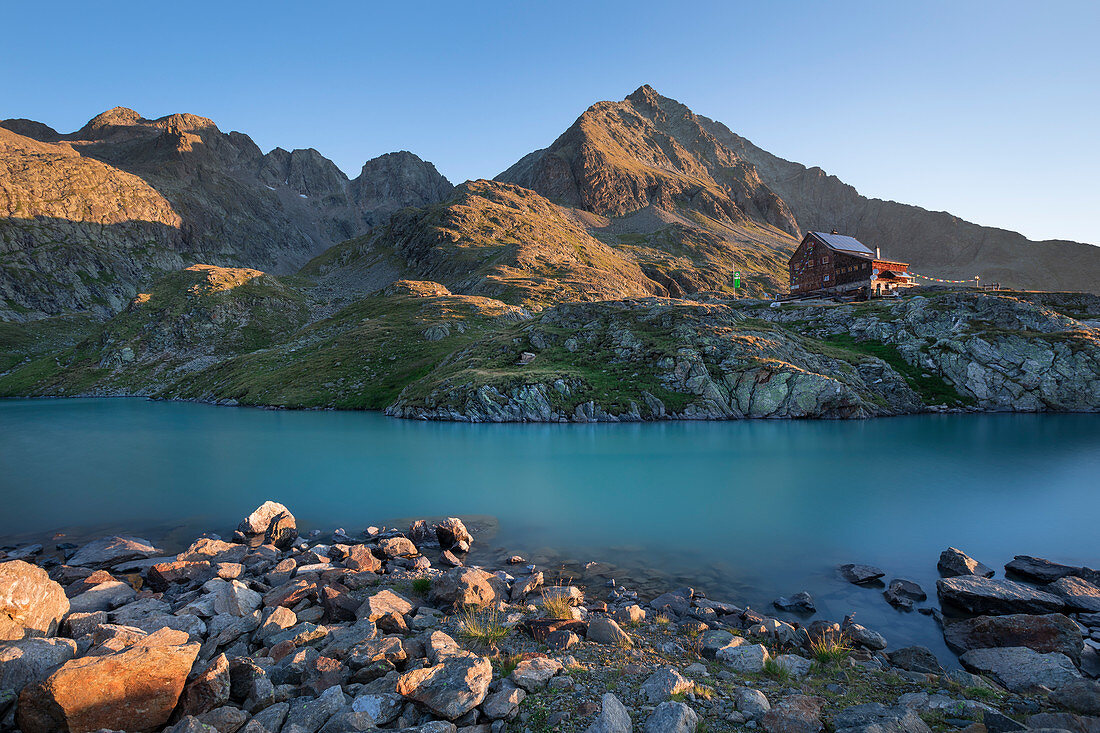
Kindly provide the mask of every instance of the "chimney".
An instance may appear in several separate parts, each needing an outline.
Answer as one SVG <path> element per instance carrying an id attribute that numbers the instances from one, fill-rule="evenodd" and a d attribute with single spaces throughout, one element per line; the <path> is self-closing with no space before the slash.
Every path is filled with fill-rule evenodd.
<path id="1" fill-rule="evenodd" d="M 880 248 L 876 246 L 875 254 L 876 252 L 876 259 L 881 259 L 881 255 Z"/>
<path id="2" fill-rule="evenodd" d="M 835 228 L 833 228 L 831 232 L 831 234 L 835 235 L 839 234 L 838 230 Z"/>

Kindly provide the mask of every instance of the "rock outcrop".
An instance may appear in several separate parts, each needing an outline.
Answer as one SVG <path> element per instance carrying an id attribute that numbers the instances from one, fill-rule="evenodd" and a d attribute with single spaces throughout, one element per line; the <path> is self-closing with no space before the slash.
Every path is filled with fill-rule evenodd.
<path id="1" fill-rule="evenodd" d="M 55 634 L 62 619 L 69 613 L 70 605 L 63 588 L 49 577 L 45 570 L 21 560 L 14 560 L 0 564 L 0 640 L 18 640 L 30 637 L 47 637 Z"/>

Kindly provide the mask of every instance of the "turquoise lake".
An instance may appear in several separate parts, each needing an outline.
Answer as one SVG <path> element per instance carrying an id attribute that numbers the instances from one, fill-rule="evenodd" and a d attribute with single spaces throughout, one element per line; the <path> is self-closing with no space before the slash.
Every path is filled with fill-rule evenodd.
<path id="1" fill-rule="evenodd" d="M 767 612 L 774 597 L 808 589 L 816 598 L 819 617 L 837 620 L 854 610 L 860 622 L 886 632 L 892 647 L 923 642 L 946 661 L 949 656 L 931 617 L 892 610 L 878 590 L 849 586 L 834 575 L 838 562 L 867 562 L 922 584 L 934 605 L 938 552 L 952 544 L 998 570 L 1017 553 L 1100 567 L 1100 415 L 935 415 L 863 421 L 760 421 L 602 425 L 476 425 L 398 421 L 376 413 L 274 411 L 128 399 L 0 400 L 0 546 L 63 533 L 72 540 L 107 531 L 144 535 L 174 552 L 203 530 L 229 534 L 239 519 L 266 498 L 283 502 L 296 514 L 301 528 L 360 530 L 440 514 L 469 517 L 475 527 L 475 560 L 518 553 L 602 594 L 608 577 L 642 591 L 685 585 Z"/>

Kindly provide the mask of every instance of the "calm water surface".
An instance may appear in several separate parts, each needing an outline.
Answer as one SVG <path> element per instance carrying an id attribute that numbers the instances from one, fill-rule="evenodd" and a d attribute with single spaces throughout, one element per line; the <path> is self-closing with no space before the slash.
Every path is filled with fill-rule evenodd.
<path id="1" fill-rule="evenodd" d="M 933 620 L 892 610 L 877 591 L 839 582 L 832 568 L 840 562 L 869 562 L 921 583 L 933 596 L 938 552 L 953 544 L 998 569 L 1015 554 L 1035 554 L 1070 563 L 1100 566 L 1100 415 L 921 416 L 870 421 L 763 421 L 605 425 L 472 425 L 399 421 L 373 413 L 272 411 L 126 399 L 0 401 L 0 545 L 55 530 L 74 535 L 113 528 L 149 535 L 172 551 L 206 529 L 225 532 L 257 504 L 270 497 L 289 506 L 303 527 L 360 529 L 400 518 L 444 515 L 485 516 L 481 545 L 550 565 L 599 561 L 582 579 L 598 589 L 609 576 L 642 589 L 689 583 L 715 597 L 765 609 L 774 597 L 807 589 L 817 598 L 819 616 L 835 619 L 854 609 L 860 622 L 886 631 L 893 647 L 918 641 L 949 657 Z"/>

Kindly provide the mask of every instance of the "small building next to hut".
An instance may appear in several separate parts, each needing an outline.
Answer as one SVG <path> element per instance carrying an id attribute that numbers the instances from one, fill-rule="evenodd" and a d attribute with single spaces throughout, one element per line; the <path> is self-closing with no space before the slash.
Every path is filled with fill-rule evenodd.
<path id="1" fill-rule="evenodd" d="M 912 276 L 907 273 L 908 263 L 882 259 L 878 250 L 873 251 L 853 237 L 841 235 L 835 230 L 830 233 L 809 231 L 789 260 L 790 292 L 791 297 L 820 296 L 825 297 L 841 295 L 845 296 L 868 297 L 894 294 L 897 290 L 913 286 Z"/>

